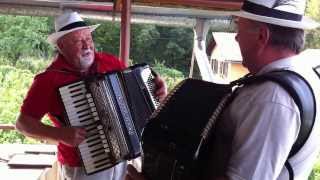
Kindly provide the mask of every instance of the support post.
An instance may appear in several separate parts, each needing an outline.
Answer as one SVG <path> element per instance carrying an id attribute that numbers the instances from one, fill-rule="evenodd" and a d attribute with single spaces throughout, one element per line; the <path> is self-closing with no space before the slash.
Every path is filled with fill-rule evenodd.
<path id="1" fill-rule="evenodd" d="M 125 0 L 121 1 L 123 2 L 121 10 L 121 26 L 120 45 L 120 58 L 128 65 L 129 56 L 130 50 L 130 40 L 131 22 L 131 0 Z"/>
<path id="2" fill-rule="evenodd" d="M 219 81 L 214 77 L 213 71 L 209 63 L 208 57 L 206 51 L 206 36 L 209 30 L 209 26 L 208 22 L 204 19 L 197 19 L 195 28 L 194 29 L 194 44 L 193 49 L 194 55 L 200 70 L 200 72 L 202 79 L 211 82 L 215 82 Z"/>

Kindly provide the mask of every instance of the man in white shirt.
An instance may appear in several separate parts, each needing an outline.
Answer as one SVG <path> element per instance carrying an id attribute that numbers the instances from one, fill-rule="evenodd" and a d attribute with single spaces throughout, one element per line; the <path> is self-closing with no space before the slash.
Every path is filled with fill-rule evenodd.
<path id="1" fill-rule="evenodd" d="M 285 89 L 275 82 L 268 81 L 262 83 L 245 86 L 238 91 L 236 97 L 224 112 L 218 127 L 224 143 L 214 145 L 216 152 L 212 152 L 212 162 L 207 168 L 208 179 L 247 180 L 289 180 L 289 174 L 285 165 L 291 149 L 299 134 L 301 122 L 299 110 L 294 100 Z M 303 16 L 307 2 L 303 0 L 245 0 L 240 12 L 235 13 L 237 29 L 236 41 L 238 41 L 243 59 L 243 65 L 247 67 L 251 74 L 256 75 L 263 74 L 271 71 L 283 69 L 294 71 L 301 75 L 311 86 L 316 102 L 316 112 L 320 112 L 320 100 L 319 93 L 320 87 L 320 80 L 306 60 L 299 56 L 304 44 L 304 29 L 316 28 L 319 24 Z M 313 128 L 307 140 L 300 150 L 292 157 L 287 160 L 291 164 L 294 174 L 294 179 L 302 180 L 307 179 L 317 158 L 319 151 L 320 116 L 317 114 Z M 132 166 L 128 167 L 127 180 L 134 179 L 143 179 L 142 175 L 137 173 Z M 227 153 L 224 163 L 218 163 L 221 156 L 220 152 Z M 216 167 L 224 170 L 222 174 L 215 173 Z"/>

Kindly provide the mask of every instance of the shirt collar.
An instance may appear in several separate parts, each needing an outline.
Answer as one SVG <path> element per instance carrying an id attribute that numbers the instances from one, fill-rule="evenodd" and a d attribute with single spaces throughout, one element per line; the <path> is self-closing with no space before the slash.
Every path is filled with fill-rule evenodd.
<path id="1" fill-rule="evenodd" d="M 278 70 L 286 70 L 290 69 L 296 64 L 298 57 L 298 55 L 294 55 L 289 57 L 280 59 L 273 62 L 267 65 L 260 70 L 257 74 L 258 75 L 266 73 L 271 71 Z"/>

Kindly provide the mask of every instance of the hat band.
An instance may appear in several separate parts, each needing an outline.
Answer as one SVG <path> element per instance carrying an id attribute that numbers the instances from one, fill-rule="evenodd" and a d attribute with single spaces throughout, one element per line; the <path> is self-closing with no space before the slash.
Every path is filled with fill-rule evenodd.
<path id="1" fill-rule="evenodd" d="M 63 27 L 59 30 L 59 32 L 62 31 L 68 30 L 79 27 L 84 27 L 88 25 L 83 21 L 77 21 L 79 22 L 75 22 L 67 25 Z"/>
<path id="2" fill-rule="evenodd" d="M 302 19 L 302 15 L 291 13 L 269 8 L 258 4 L 253 3 L 249 1 L 244 1 L 242 8 L 242 10 L 258 15 L 270 17 L 281 19 L 296 21 L 301 21 Z"/>

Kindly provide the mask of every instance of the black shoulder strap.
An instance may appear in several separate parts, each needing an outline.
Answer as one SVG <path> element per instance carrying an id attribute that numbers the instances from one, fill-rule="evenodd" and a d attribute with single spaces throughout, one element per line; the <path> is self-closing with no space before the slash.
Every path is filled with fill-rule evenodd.
<path id="1" fill-rule="evenodd" d="M 286 70 L 281 70 L 277 71 L 272 71 L 272 72 L 257 76 L 253 76 L 240 79 L 240 82 L 235 83 L 242 84 L 249 84 L 261 82 L 266 81 L 272 81 L 277 83 L 287 91 L 293 99 L 298 107 L 300 112 L 301 125 L 299 133 L 297 138 L 291 149 L 288 159 L 297 153 L 305 143 L 309 136 L 313 127 L 315 119 L 316 111 L 316 106 L 315 97 L 310 85 L 302 76 L 292 71 Z M 293 170 L 290 164 L 287 159 L 285 165 L 289 171 L 290 179 L 293 179 L 294 175 Z"/>

